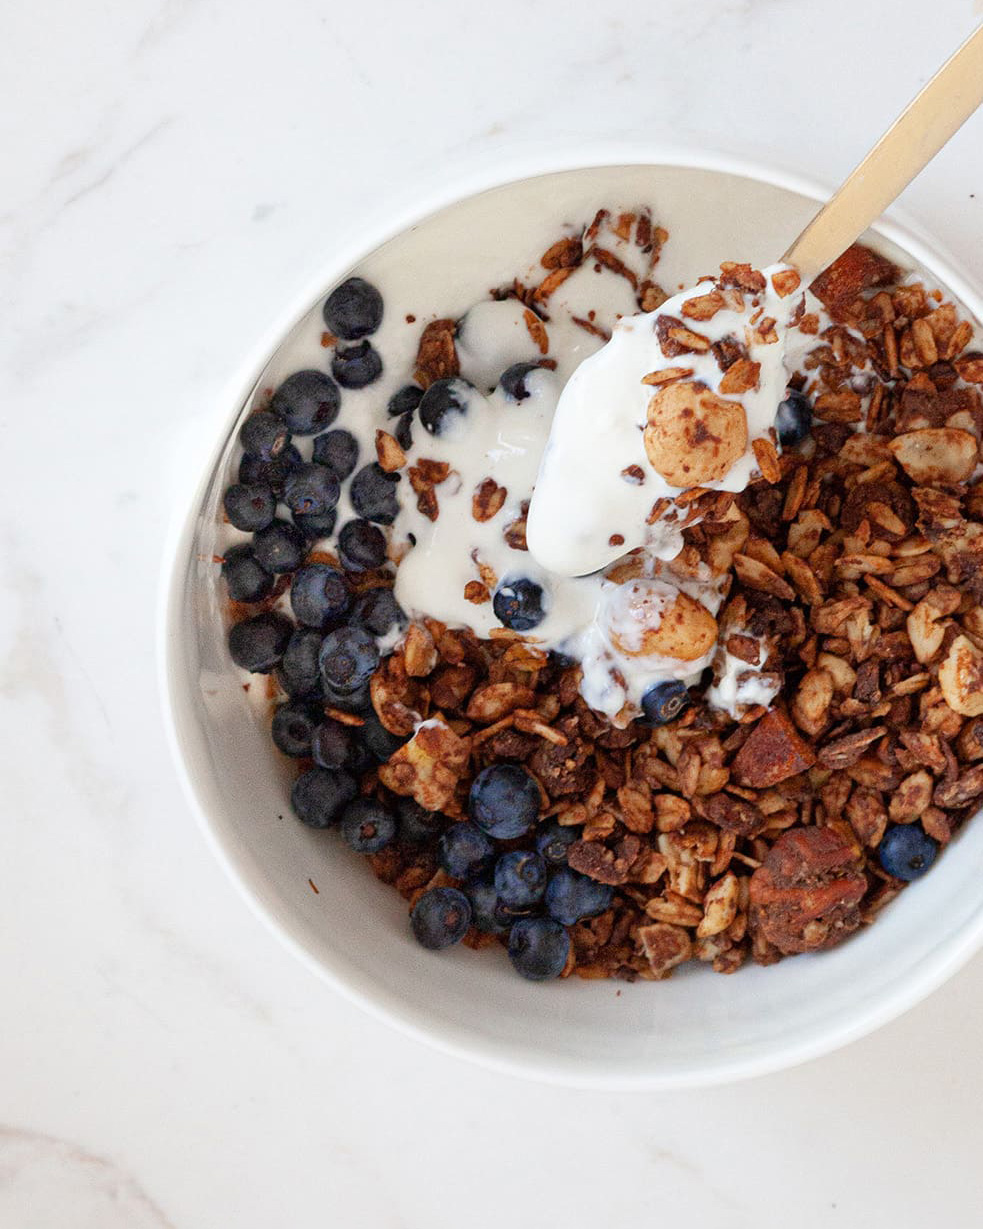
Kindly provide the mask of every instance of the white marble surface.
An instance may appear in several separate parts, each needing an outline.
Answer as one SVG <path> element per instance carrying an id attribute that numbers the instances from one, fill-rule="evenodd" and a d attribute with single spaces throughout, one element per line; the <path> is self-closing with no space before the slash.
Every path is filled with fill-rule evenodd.
<path id="1" fill-rule="evenodd" d="M 0 1229 L 388 1226 L 668 1224 L 746 1226 L 975 1224 L 981 1198 L 983 958 L 904 1019 L 825 1061 L 737 1087 L 661 1095 L 581 1093 L 517 1082 L 438 1055 L 370 1020 L 311 977 L 253 918 L 206 851 L 168 763 L 157 706 L 152 637 L 159 552 L 184 455 L 216 412 L 217 391 L 341 226 L 466 158 L 585 136 L 651 136 L 727 149 L 834 181 L 980 16 L 971 0 L 859 5 L 855 0 L 668 0 L 367 3 L 205 0 L 108 0 L 102 3 L 6 5 L 2 44 L 0 352 L 4 457 L 0 688 L 4 781 L 0 854 Z M 905 196 L 905 209 L 983 281 L 983 115 L 977 116 Z"/>

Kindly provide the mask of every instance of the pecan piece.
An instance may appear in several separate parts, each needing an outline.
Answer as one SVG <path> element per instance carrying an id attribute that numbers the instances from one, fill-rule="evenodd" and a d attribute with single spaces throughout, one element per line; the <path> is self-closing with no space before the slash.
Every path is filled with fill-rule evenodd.
<path id="1" fill-rule="evenodd" d="M 753 788 L 768 788 L 807 770 L 815 763 L 815 756 L 811 748 L 801 737 L 787 714 L 779 709 L 771 709 L 758 721 L 747 740 L 738 752 L 732 764 L 733 779 L 739 784 Z"/>
<path id="2" fill-rule="evenodd" d="M 781 835 L 750 879 L 751 925 L 784 954 L 827 949 L 835 944 L 860 925 L 859 904 L 867 889 L 867 879 L 858 867 L 857 850 L 832 828 L 792 828 Z"/>

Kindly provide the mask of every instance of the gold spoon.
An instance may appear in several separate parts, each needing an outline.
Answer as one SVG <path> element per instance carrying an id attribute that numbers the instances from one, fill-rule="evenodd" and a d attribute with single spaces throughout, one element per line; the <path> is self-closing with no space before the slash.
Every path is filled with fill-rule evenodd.
<path id="1" fill-rule="evenodd" d="M 974 31 L 922 89 L 788 249 L 781 260 L 796 268 L 807 285 L 873 223 L 983 102 L 983 24 Z"/>

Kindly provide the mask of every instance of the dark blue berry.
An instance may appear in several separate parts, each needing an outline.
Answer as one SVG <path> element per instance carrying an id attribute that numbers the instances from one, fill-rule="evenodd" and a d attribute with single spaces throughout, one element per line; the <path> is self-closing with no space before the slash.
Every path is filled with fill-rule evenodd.
<path id="1" fill-rule="evenodd" d="M 300 435 L 314 435 L 332 424 L 338 413 L 340 402 L 340 394 L 334 381 L 324 373 L 316 370 L 303 370 L 293 374 L 283 381 L 274 394 L 271 404 L 272 411 L 284 421 L 291 432 Z"/>
<path id="2" fill-rule="evenodd" d="M 525 835 L 534 825 L 538 817 L 541 801 L 539 788 L 533 777 L 520 765 L 508 763 L 497 763 L 484 768 L 473 781 L 469 797 L 469 815 L 483 831 L 498 839 L 511 839 Z"/>
<path id="3" fill-rule="evenodd" d="M 349 620 L 355 625 L 363 626 L 375 636 L 383 637 L 395 626 L 402 628 L 407 622 L 405 614 L 399 606 L 391 589 L 387 588 L 374 588 L 360 595 L 356 600 Z"/>
<path id="4" fill-rule="evenodd" d="M 307 547 L 304 533 L 291 522 L 276 519 L 266 527 L 254 534 L 253 549 L 256 559 L 270 572 L 282 572 L 293 571 L 301 565 Z"/>
<path id="5" fill-rule="evenodd" d="M 340 531 L 338 538 L 338 549 L 342 564 L 351 572 L 370 570 L 380 567 L 386 560 L 387 541 L 382 531 L 375 525 L 363 518 L 347 522 Z"/>
<path id="6" fill-rule="evenodd" d="M 782 447 L 791 447 L 803 441 L 811 433 L 812 413 L 811 403 L 806 395 L 796 390 L 788 390 L 785 399 L 779 405 L 776 413 L 775 428 Z"/>
<path id="7" fill-rule="evenodd" d="M 293 518 L 294 522 L 304 535 L 307 540 L 311 542 L 332 536 L 337 518 L 337 510 L 333 508 L 321 514 L 309 515 L 294 513 Z"/>
<path id="8" fill-rule="evenodd" d="M 335 336 L 348 340 L 356 340 L 374 333 L 380 325 L 383 315 L 383 300 L 379 290 L 360 277 L 351 277 L 334 289 L 323 304 L 323 316 L 326 326 Z"/>
<path id="9" fill-rule="evenodd" d="M 288 618 L 278 612 L 270 611 L 248 618 L 232 626 L 228 635 L 228 643 L 231 657 L 238 667 L 253 673 L 269 673 L 281 659 L 294 629 Z"/>
<path id="10" fill-rule="evenodd" d="M 342 347 L 338 345 L 331 363 L 331 371 L 338 384 L 344 389 L 359 389 L 365 387 L 379 378 L 383 369 L 381 357 L 368 340 Z"/>
<path id="11" fill-rule="evenodd" d="M 493 883 L 485 877 L 468 883 L 464 889 L 471 902 L 472 908 L 472 922 L 476 929 L 485 933 L 503 934 L 508 930 L 514 919 L 504 907 L 499 899 Z"/>
<path id="12" fill-rule="evenodd" d="M 322 678 L 322 690 L 324 702 L 330 707 L 368 719 L 375 716 L 371 700 L 370 686 L 367 684 L 352 691 L 337 691 L 325 685 Z"/>
<path id="13" fill-rule="evenodd" d="M 423 390 L 414 384 L 408 384 L 393 393 L 389 400 L 387 407 L 387 412 L 390 417 L 400 417 L 417 409 L 424 394 Z"/>
<path id="14" fill-rule="evenodd" d="M 515 910 L 531 908 L 542 900 L 547 886 L 548 871 L 545 859 L 537 853 L 515 849 L 500 856 L 494 866 L 494 884 L 499 897 L 504 905 Z"/>
<path id="15" fill-rule="evenodd" d="M 279 455 L 290 442 L 290 434 L 282 418 L 269 411 L 259 411 L 246 419 L 239 431 L 239 441 L 246 453 L 253 454 L 264 460 L 270 460 Z"/>
<path id="16" fill-rule="evenodd" d="M 273 715 L 271 729 L 272 739 L 277 748 L 286 755 L 293 757 L 306 756 L 310 754 L 312 737 L 317 721 L 317 715 L 310 705 L 294 702 L 288 702 L 278 706 Z"/>
<path id="17" fill-rule="evenodd" d="M 396 493 L 396 487 L 400 477 L 396 474 L 386 473 L 377 462 L 371 462 L 359 470 L 351 480 L 350 497 L 355 512 L 366 519 L 377 523 L 389 525 L 394 521 L 399 509 Z"/>
<path id="18" fill-rule="evenodd" d="M 575 825 L 560 825 L 556 819 L 549 819 L 539 826 L 536 831 L 535 848 L 551 866 L 565 866 L 567 862 L 567 852 L 571 844 L 580 839 L 581 831 L 580 827 Z"/>
<path id="19" fill-rule="evenodd" d="M 327 467 L 313 463 L 302 463 L 286 478 L 284 486 L 284 500 L 295 515 L 322 516 L 334 509 L 338 501 L 340 490 L 338 478 Z"/>
<path id="20" fill-rule="evenodd" d="M 234 601 L 248 603 L 260 601 L 272 592 L 274 585 L 274 576 L 257 561 L 250 546 L 244 544 L 229 548 L 225 553 L 221 569 L 221 573 L 226 583 L 229 595 Z"/>
<path id="21" fill-rule="evenodd" d="M 424 845 L 432 845 L 447 824 L 447 818 L 441 813 L 426 810 L 412 798 L 400 798 L 397 803 L 397 812 L 399 819 L 399 839 L 402 844 L 413 847 Z"/>
<path id="22" fill-rule="evenodd" d="M 528 579 L 522 578 L 517 580 L 504 583 L 496 590 L 493 600 L 493 608 L 495 616 L 505 627 L 522 632 L 535 628 L 544 619 L 543 591 L 540 585 Z"/>
<path id="23" fill-rule="evenodd" d="M 436 380 L 426 390 L 418 406 L 418 413 L 422 424 L 429 433 L 440 436 L 456 421 L 460 421 L 467 412 L 468 403 L 474 387 L 466 381 L 456 377 Z"/>
<path id="24" fill-rule="evenodd" d="M 341 827 L 344 840 L 357 852 L 363 854 L 377 853 L 388 845 L 394 838 L 397 826 L 395 816 L 379 802 L 365 798 L 358 798 L 348 804 L 342 814 Z"/>
<path id="25" fill-rule="evenodd" d="M 277 682 L 291 699 L 315 698 L 321 693 L 321 684 L 318 657 L 322 636 L 319 631 L 306 627 L 300 627 L 292 633 L 276 672 Z"/>
<path id="26" fill-rule="evenodd" d="M 402 415 L 398 420 L 394 432 L 394 436 L 401 447 L 407 452 L 412 448 L 413 442 L 412 428 L 413 420 L 413 414 L 409 412 Z"/>
<path id="27" fill-rule="evenodd" d="M 347 772 L 314 767 L 299 776 L 295 782 L 291 794 L 291 804 L 297 818 L 310 827 L 320 829 L 326 828 L 336 823 L 343 809 L 355 796 L 357 791 L 354 780 Z"/>
<path id="28" fill-rule="evenodd" d="M 348 582 L 343 573 L 338 569 L 324 563 L 313 563 L 300 568 L 293 577 L 290 592 L 291 605 L 297 621 L 311 628 L 324 628 L 344 617 L 350 607 L 351 597 Z"/>
<path id="29" fill-rule="evenodd" d="M 353 744 L 351 728 L 334 719 L 325 719 L 313 730 L 310 741 L 310 753 L 316 765 L 328 769 L 336 769 L 347 765 L 350 758 Z"/>
<path id="30" fill-rule="evenodd" d="M 643 695 L 641 703 L 643 714 L 639 720 L 644 724 L 654 727 L 666 724 L 676 719 L 689 705 L 691 698 L 685 684 L 678 680 L 667 680 L 654 685 Z"/>
<path id="31" fill-rule="evenodd" d="M 319 656 L 320 669 L 325 686 L 338 693 L 351 694 L 366 685 L 379 664 L 380 656 L 378 646 L 372 635 L 363 629 L 347 626 L 328 632 L 322 643 Z"/>
<path id="32" fill-rule="evenodd" d="M 570 943 L 569 935 L 562 925 L 550 918 L 529 917 L 520 919 L 514 923 L 509 934 L 508 954 L 516 971 L 525 978 L 536 981 L 546 980 L 559 976 L 566 964 L 569 955 Z"/>
<path id="33" fill-rule="evenodd" d="M 302 463 L 302 456 L 293 444 L 288 444 L 279 455 L 269 461 L 249 453 L 244 453 L 240 461 L 238 477 L 240 483 L 250 485 L 261 483 L 268 485 L 278 497 L 282 494 L 285 481 L 294 468 Z"/>
<path id="34" fill-rule="evenodd" d="M 406 741 L 406 737 L 395 735 L 385 729 L 374 712 L 366 717 L 365 723 L 358 729 L 358 735 L 360 740 L 378 763 L 385 763 Z"/>
<path id="35" fill-rule="evenodd" d="M 542 370 L 536 363 L 521 362 L 512 365 L 503 372 L 499 380 L 499 386 L 510 401 L 521 402 L 532 394 L 526 383 L 526 377 L 532 372 Z"/>
<path id="36" fill-rule="evenodd" d="M 494 848 L 488 836 L 470 820 L 451 824 L 441 837 L 438 846 L 438 863 L 452 878 L 465 879 L 478 875 L 491 866 L 494 858 Z"/>
<path id="37" fill-rule="evenodd" d="M 937 855 L 938 849 L 937 843 L 927 836 L 920 823 L 890 826 L 882 839 L 878 848 L 881 865 L 886 872 L 896 878 L 909 881 L 919 878 L 930 869 Z"/>
<path id="38" fill-rule="evenodd" d="M 455 888 L 439 887 L 425 892 L 418 900 L 411 913 L 411 923 L 414 936 L 423 947 L 433 950 L 438 950 L 455 944 L 464 936 L 471 922 L 471 905 L 464 893 Z"/>
<path id="39" fill-rule="evenodd" d="M 340 482 L 355 470 L 359 451 L 358 440 L 348 431 L 340 428 L 318 435 L 313 442 L 313 460 L 331 471 Z"/>
<path id="40" fill-rule="evenodd" d="M 253 532 L 263 529 L 274 519 L 277 500 L 270 485 L 261 482 L 248 484 L 240 483 L 231 485 L 224 494 L 223 503 L 227 518 L 234 527 L 247 532 Z"/>
<path id="41" fill-rule="evenodd" d="M 613 888 L 609 885 L 602 884 L 567 867 L 560 867 L 552 876 L 546 889 L 545 900 L 547 913 L 555 920 L 564 924 L 573 924 L 583 919 L 597 916 L 610 907 L 613 897 Z"/>

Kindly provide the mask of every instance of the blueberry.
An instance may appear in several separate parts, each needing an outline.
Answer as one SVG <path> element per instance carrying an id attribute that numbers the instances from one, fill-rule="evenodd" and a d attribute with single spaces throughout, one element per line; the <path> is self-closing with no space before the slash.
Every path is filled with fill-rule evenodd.
<path id="1" fill-rule="evenodd" d="M 367 854 L 377 853 L 388 845 L 394 838 L 397 826 L 395 816 L 379 802 L 366 798 L 358 798 L 346 806 L 341 817 L 342 834 L 347 843 L 358 853 Z"/>
<path id="2" fill-rule="evenodd" d="M 811 403 L 806 395 L 796 390 L 788 390 L 785 399 L 779 404 L 775 419 L 775 428 L 782 447 L 791 447 L 803 441 L 811 433 L 812 415 Z"/>
<path id="3" fill-rule="evenodd" d="M 259 411 L 246 419 L 239 431 L 239 441 L 246 453 L 253 454 L 266 461 L 271 460 L 280 454 L 290 442 L 290 434 L 282 418 L 269 411 Z"/>
<path id="4" fill-rule="evenodd" d="M 363 518 L 347 522 L 342 528 L 338 537 L 338 549 L 341 561 L 350 572 L 357 572 L 379 568 L 386 560 L 387 541 L 382 531 L 375 525 Z"/>
<path id="5" fill-rule="evenodd" d="M 497 763 L 484 768 L 473 781 L 469 797 L 469 815 L 483 831 L 498 839 L 511 839 L 525 835 L 535 823 L 539 813 L 541 799 L 538 785 L 532 776 L 520 765 L 509 763 Z"/>
<path id="6" fill-rule="evenodd" d="M 321 693 L 321 684 L 318 657 L 322 636 L 319 631 L 306 627 L 300 627 L 292 633 L 276 672 L 277 682 L 290 698 L 316 698 Z"/>
<path id="7" fill-rule="evenodd" d="M 302 461 L 302 456 L 293 444 L 288 444 L 279 455 L 269 461 L 249 453 L 244 453 L 240 461 L 238 477 L 240 483 L 249 485 L 263 483 L 269 486 L 277 496 L 281 496 L 286 478 Z"/>
<path id="8" fill-rule="evenodd" d="M 471 821 L 451 823 L 440 839 L 438 849 L 438 863 L 452 878 L 463 879 L 478 875 L 491 866 L 494 856 L 494 847 L 486 834 Z"/>
<path id="9" fill-rule="evenodd" d="M 330 426 L 337 416 L 340 404 L 340 394 L 334 381 L 324 373 L 316 370 L 303 370 L 293 374 L 283 381 L 274 394 L 271 403 L 271 410 L 286 423 L 291 432 L 300 435 L 313 435 Z"/>
<path id="10" fill-rule="evenodd" d="M 374 333 L 380 325 L 383 315 L 383 300 L 379 290 L 360 277 L 351 277 L 334 289 L 323 304 L 323 316 L 326 326 L 335 336 L 348 340 L 356 340 Z"/>
<path id="11" fill-rule="evenodd" d="M 370 688 L 367 683 L 353 691 L 338 691 L 324 685 L 322 676 L 322 693 L 325 704 L 335 709 L 367 719 L 375 716 L 371 698 Z"/>
<path id="12" fill-rule="evenodd" d="M 351 694 L 366 685 L 379 664 L 380 656 L 378 646 L 372 635 L 363 629 L 347 626 L 328 632 L 323 641 L 319 655 L 320 669 L 325 686 L 338 693 Z"/>
<path id="13" fill-rule="evenodd" d="M 468 882 L 464 889 L 471 902 L 472 908 L 472 922 L 476 929 L 485 933 L 504 934 L 510 927 L 514 919 L 499 899 L 493 882 L 485 877 Z"/>
<path id="14" fill-rule="evenodd" d="M 400 417 L 417 409 L 424 394 L 423 390 L 414 384 L 408 384 L 393 393 L 389 400 L 387 407 L 387 412 L 390 417 Z"/>
<path id="15" fill-rule="evenodd" d="M 896 878 L 909 881 L 919 878 L 931 868 L 938 851 L 937 843 L 926 835 L 920 823 L 906 824 L 889 827 L 878 846 L 880 862 L 885 871 Z"/>
<path id="16" fill-rule="evenodd" d="M 339 569 L 323 563 L 313 563 L 300 568 L 293 577 L 290 592 L 291 607 L 298 622 L 312 628 L 324 628 L 344 617 L 350 607 L 351 597 L 347 579 Z"/>
<path id="17" fill-rule="evenodd" d="M 277 501 L 271 486 L 262 482 L 248 484 L 240 483 L 231 485 L 224 494 L 223 503 L 226 515 L 230 523 L 238 529 L 248 532 L 254 532 L 262 529 L 271 523 L 274 518 Z"/>
<path id="18" fill-rule="evenodd" d="M 232 547 L 225 552 L 221 569 L 221 573 L 226 582 L 230 598 L 236 602 L 248 603 L 260 601 L 272 592 L 274 585 L 274 576 L 257 561 L 250 546 L 245 544 Z"/>
<path id="19" fill-rule="evenodd" d="M 310 740 L 311 757 L 318 766 L 328 769 L 335 769 L 346 766 L 351 756 L 353 741 L 350 727 L 332 719 L 325 719 L 313 730 Z"/>
<path id="20" fill-rule="evenodd" d="M 331 363 L 331 371 L 338 384 L 344 389 L 359 389 L 365 387 L 379 378 L 383 369 L 381 357 L 368 340 L 342 347 L 338 345 Z"/>
<path id="21" fill-rule="evenodd" d="M 317 717 L 311 706 L 295 702 L 288 702 L 278 706 L 273 714 L 271 730 L 273 743 L 284 754 L 293 758 L 310 755 L 312 737 L 317 721 Z"/>
<path id="22" fill-rule="evenodd" d="M 396 474 L 386 473 L 377 462 L 371 462 L 359 470 L 351 480 L 350 497 L 354 509 L 359 516 L 374 522 L 388 525 L 394 521 L 399 511 L 396 489 L 400 477 Z"/>
<path id="23" fill-rule="evenodd" d="M 256 559 L 270 572 L 284 572 L 293 571 L 301 565 L 306 549 L 306 542 L 303 532 L 291 522 L 276 519 L 266 527 L 254 535 L 253 549 Z"/>
<path id="24" fill-rule="evenodd" d="M 244 620 L 231 627 L 228 636 L 229 651 L 236 665 L 252 673 L 269 673 L 281 659 L 291 636 L 294 627 L 285 616 L 277 612 L 265 612 Z"/>
<path id="25" fill-rule="evenodd" d="M 354 780 L 347 772 L 314 767 L 300 775 L 295 782 L 291 794 L 291 804 L 297 818 L 310 827 L 320 829 L 327 828 L 337 821 L 343 808 L 355 797 L 357 791 Z"/>
<path id="26" fill-rule="evenodd" d="M 321 514 L 312 514 L 294 513 L 293 518 L 294 522 L 304 535 L 307 540 L 312 542 L 332 536 L 337 518 L 337 510 L 333 508 Z"/>
<path id="27" fill-rule="evenodd" d="M 520 402 L 529 397 L 531 393 L 524 378 L 532 372 L 541 370 L 537 363 L 519 362 L 506 369 L 499 378 L 499 386 L 510 401 Z"/>
<path id="28" fill-rule="evenodd" d="M 543 899 L 547 885 L 548 873 L 546 861 L 541 855 L 525 850 L 514 850 L 504 854 L 496 861 L 494 869 L 494 884 L 499 897 L 505 906 L 518 910 L 531 908 Z"/>
<path id="29" fill-rule="evenodd" d="M 678 680 L 667 680 L 654 685 L 646 691 L 642 698 L 641 705 L 644 714 L 639 720 L 644 724 L 653 727 L 663 725 L 673 721 L 688 707 L 691 698 L 685 684 Z"/>
<path id="30" fill-rule="evenodd" d="M 472 913 L 469 900 L 460 890 L 448 887 L 438 887 L 425 892 L 418 900 L 411 913 L 412 930 L 418 942 L 427 949 L 436 950 L 448 947 L 460 941 L 470 925 Z"/>
<path id="31" fill-rule="evenodd" d="M 543 596 L 542 586 L 528 579 L 522 578 L 514 581 L 503 583 L 495 593 L 493 600 L 493 608 L 495 616 L 505 627 L 522 632 L 535 628 L 544 619 Z"/>
<path id="32" fill-rule="evenodd" d="M 419 404 L 418 411 L 421 423 L 428 432 L 438 436 L 444 433 L 455 421 L 459 421 L 467 412 L 469 398 L 473 387 L 466 381 L 459 378 L 447 378 L 437 380 L 431 384 L 425 392 Z"/>
<path id="33" fill-rule="evenodd" d="M 338 478 L 327 467 L 313 463 L 302 463 L 286 478 L 284 486 L 284 500 L 293 513 L 311 517 L 322 516 L 334 509 L 338 502 L 340 490 Z"/>
<path id="34" fill-rule="evenodd" d="M 580 838 L 581 830 L 579 826 L 573 825 L 562 826 L 554 819 L 550 819 L 538 827 L 536 833 L 535 848 L 551 866 L 566 866 L 569 846 Z"/>
<path id="35" fill-rule="evenodd" d="M 433 844 L 447 824 L 447 818 L 442 813 L 425 810 L 413 798 L 399 798 L 397 805 L 397 811 L 399 818 L 399 839 L 402 844 L 416 847 Z"/>
<path id="36" fill-rule="evenodd" d="M 318 435 L 313 442 L 313 460 L 331 471 L 340 482 L 354 471 L 360 449 L 357 440 L 349 431 L 340 428 Z"/>
<path id="37" fill-rule="evenodd" d="M 387 588 L 374 588 L 360 595 L 356 600 L 352 610 L 350 621 L 355 625 L 363 626 L 375 636 L 383 637 L 395 626 L 402 628 L 407 622 L 406 616 L 399 606 L 391 589 Z"/>
<path id="38" fill-rule="evenodd" d="M 563 926 L 549 918 L 529 917 L 520 919 L 514 923 L 509 934 L 508 947 L 509 958 L 518 973 L 529 980 L 540 981 L 557 977 L 563 971 L 569 955 L 570 945 L 569 935 Z"/>
<path id="39" fill-rule="evenodd" d="M 546 910 L 550 917 L 563 924 L 573 924 L 585 918 L 597 916 L 610 907 L 613 897 L 613 888 L 609 885 L 602 884 L 567 867 L 560 867 L 551 877 L 545 893 Z"/>
<path id="40" fill-rule="evenodd" d="M 384 763 L 405 743 L 406 738 L 391 733 L 383 726 L 373 711 L 359 729 L 359 739 L 377 762 Z"/>
<path id="41" fill-rule="evenodd" d="M 412 448 L 413 444 L 412 428 L 413 416 L 412 412 L 407 412 L 398 419 L 394 432 L 394 436 L 401 447 L 407 452 Z"/>

